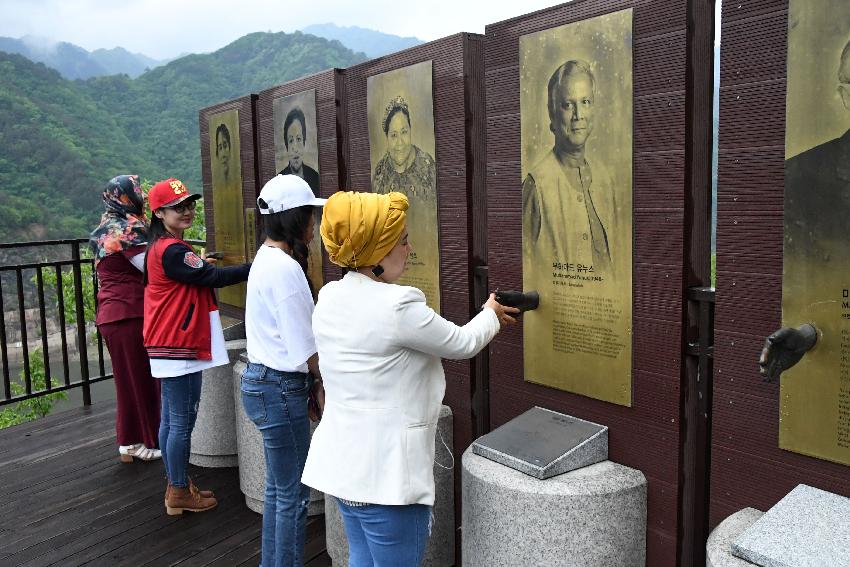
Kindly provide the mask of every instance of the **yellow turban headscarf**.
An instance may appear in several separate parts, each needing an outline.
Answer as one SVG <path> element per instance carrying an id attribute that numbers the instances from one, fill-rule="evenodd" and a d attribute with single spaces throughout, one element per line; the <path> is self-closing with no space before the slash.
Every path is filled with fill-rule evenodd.
<path id="1" fill-rule="evenodd" d="M 340 266 L 351 268 L 376 265 L 386 256 L 399 240 L 405 224 L 406 211 L 409 205 L 407 197 L 398 191 L 385 194 L 340 191 L 331 196 L 324 206 L 320 232 L 325 247 L 331 261 Z"/>

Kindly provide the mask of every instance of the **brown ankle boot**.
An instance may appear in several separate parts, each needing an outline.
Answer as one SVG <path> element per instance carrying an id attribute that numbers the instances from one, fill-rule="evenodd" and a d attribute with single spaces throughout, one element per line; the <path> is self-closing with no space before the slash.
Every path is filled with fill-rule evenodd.
<path id="1" fill-rule="evenodd" d="M 198 492 L 203 498 L 214 498 L 214 492 L 210 490 L 199 490 L 194 484 L 191 478 L 189 478 L 189 487 L 190 491 L 194 492 Z M 167 484 L 164 500 L 167 502 L 168 496 L 170 491 L 172 487 L 169 481 Z"/>
<path id="2" fill-rule="evenodd" d="M 181 515 L 184 511 L 197 512 L 205 511 L 213 508 L 217 506 L 217 500 L 213 497 L 204 497 L 199 492 L 184 488 L 171 486 L 169 490 L 167 490 L 165 503 L 166 509 L 168 515 Z"/>

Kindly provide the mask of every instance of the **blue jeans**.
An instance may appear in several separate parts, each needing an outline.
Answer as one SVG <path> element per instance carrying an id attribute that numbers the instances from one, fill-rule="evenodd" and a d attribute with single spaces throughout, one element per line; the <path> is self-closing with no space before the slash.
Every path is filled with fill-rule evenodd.
<path id="1" fill-rule="evenodd" d="M 188 488 L 187 472 L 189 461 L 192 431 L 195 425 L 201 393 L 201 371 L 185 375 L 167 378 L 159 378 L 161 387 L 161 416 L 159 432 L 159 444 L 162 454 L 162 459 L 169 482 L 173 487 Z"/>
<path id="2" fill-rule="evenodd" d="M 310 382 L 309 375 L 305 373 L 277 371 L 260 364 L 249 363 L 243 374 L 241 384 L 241 397 L 246 414 L 255 424 L 263 437 L 266 466 L 265 497 L 263 519 L 261 565 L 265 567 L 302 567 L 304 550 L 309 488 L 300 482 L 309 448 L 310 432 L 307 404 Z"/>
<path id="3" fill-rule="evenodd" d="M 337 499 L 338 506 L 343 519 L 349 546 L 349 567 L 420 567 L 430 535 L 431 527 L 431 507 L 422 504 L 402 505 L 382 505 L 368 504 L 364 506 L 350 506 Z"/>

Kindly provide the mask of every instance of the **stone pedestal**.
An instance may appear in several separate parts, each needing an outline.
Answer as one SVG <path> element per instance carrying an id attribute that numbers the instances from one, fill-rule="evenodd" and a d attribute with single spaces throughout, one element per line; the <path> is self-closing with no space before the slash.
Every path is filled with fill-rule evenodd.
<path id="1" fill-rule="evenodd" d="M 235 402 L 236 424 L 236 434 L 238 446 L 238 452 L 240 487 L 245 496 L 246 506 L 253 511 L 262 514 L 264 505 L 264 494 L 266 469 L 262 436 L 254 424 L 246 415 L 242 404 L 240 388 L 241 376 L 247 365 L 247 357 L 243 352 L 238 361 L 232 368 L 232 385 Z M 324 496 L 321 492 L 311 489 L 308 515 L 312 516 L 324 513 Z M 311 423 L 311 435 L 315 429 L 318 423 Z"/>
<path id="2" fill-rule="evenodd" d="M 489 567 L 497 565 L 537 565 L 573 567 L 643 567 L 645 563 L 647 482 L 642 472 L 609 461 L 605 461 L 543 480 L 537 479 L 475 454 L 469 448 L 462 457 L 462 493 L 462 550 L 465 567 Z"/>
<path id="3" fill-rule="evenodd" d="M 453 419 L 451 409 L 445 405 L 441 407 L 435 441 L 435 463 L 434 467 L 435 489 L 434 522 L 428 546 L 422 563 L 422 567 L 448 567 L 454 565 L 455 530 L 454 497 L 454 473 L 451 467 L 453 463 Z M 347 567 L 349 558 L 348 546 L 343 523 L 336 500 L 329 495 L 325 502 L 326 547 L 334 567 Z"/>
<path id="4" fill-rule="evenodd" d="M 238 465 L 235 412 L 233 392 L 231 379 L 232 367 L 238 356 L 245 348 L 245 339 L 225 341 L 230 364 L 211 368 L 203 371 L 201 396 L 196 424 L 192 434 L 190 458 L 189 462 L 194 465 L 204 467 L 233 467 Z"/>
<path id="5" fill-rule="evenodd" d="M 727 518 L 714 529 L 709 536 L 706 547 L 706 567 L 753 567 L 751 562 L 732 556 L 732 543 L 762 516 L 764 512 L 751 508 L 745 508 Z"/>

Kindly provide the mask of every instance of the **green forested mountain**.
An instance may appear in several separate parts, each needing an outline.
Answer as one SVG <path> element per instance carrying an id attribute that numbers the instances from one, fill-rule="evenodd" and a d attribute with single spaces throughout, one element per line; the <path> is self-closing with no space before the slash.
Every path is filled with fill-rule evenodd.
<path id="1" fill-rule="evenodd" d="M 365 59 L 338 43 L 298 32 L 293 33 L 252 33 L 213 53 L 187 56 L 132 79 L 124 74 L 69 82 L 54 71 L 20 56 L 0 52 L 0 241 L 34 238 L 84 236 L 93 227 L 100 215 L 99 190 L 107 179 L 119 173 L 136 173 L 153 180 L 169 176 L 181 178 L 191 189 L 201 189 L 198 112 L 201 108 L 333 67 L 346 67 Z"/>
<path id="2" fill-rule="evenodd" d="M 79 89 L 79 84 L 63 79 L 58 72 L 18 55 L 0 52 L 0 237 L 2 241 L 86 235 L 97 216 L 95 209 L 99 201 L 97 190 L 109 177 L 123 171 L 156 171 L 155 163 L 137 149 L 117 120 Z"/>

